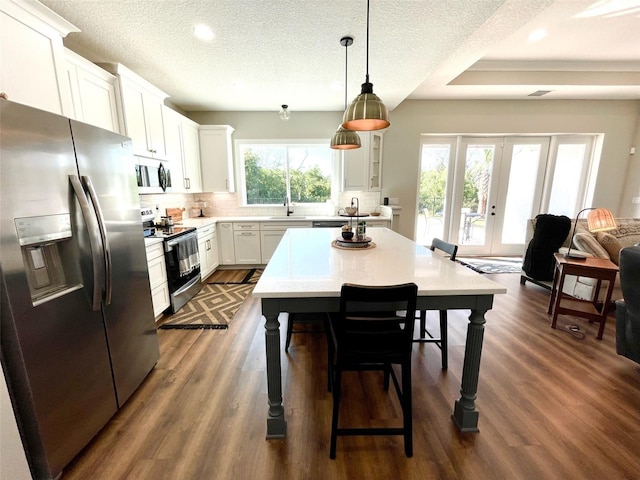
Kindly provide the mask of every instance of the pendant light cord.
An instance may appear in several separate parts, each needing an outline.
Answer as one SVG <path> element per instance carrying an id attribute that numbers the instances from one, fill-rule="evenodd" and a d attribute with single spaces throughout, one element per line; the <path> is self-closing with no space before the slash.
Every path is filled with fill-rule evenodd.
<path id="1" fill-rule="evenodd" d="M 345 98 L 344 102 L 345 108 L 346 111 L 348 99 L 347 94 L 347 87 L 348 75 L 347 71 L 348 67 L 348 42 L 345 42 Z"/>
<path id="2" fill-rule="evenodd" d="M 366 83 L 369 83 L 369 14 L 370 4 L 369 0 L 367 0 L 367 19 L 366 40 Z"/>

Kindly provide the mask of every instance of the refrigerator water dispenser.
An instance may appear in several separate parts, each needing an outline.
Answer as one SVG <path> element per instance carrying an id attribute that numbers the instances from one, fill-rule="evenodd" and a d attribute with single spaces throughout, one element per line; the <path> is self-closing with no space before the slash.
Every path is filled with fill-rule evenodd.
<path id="1" fill-rule="evenodd" d="M 76 290 L 82 288 L 81 274 L 76 261 L 77 255 L 74 251 L 70 218 L 69 213 L 43 216 L 16 218 L 14 220 L 22 253 L 23 262 L 26 272 L 33 306 L 38 305 Z"/>

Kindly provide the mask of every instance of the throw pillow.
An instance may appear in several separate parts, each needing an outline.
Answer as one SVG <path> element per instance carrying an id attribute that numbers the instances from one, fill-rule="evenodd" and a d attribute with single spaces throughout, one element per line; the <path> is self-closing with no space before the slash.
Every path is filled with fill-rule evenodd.
<path id="1" fill-rule="evenodd" d="M 575 245 L 581 250 L 590 253 L 596 257 L 606 259 L 610 259 L 608 252 L 602 247 L 598 241 L 592 234 L 588 233 L 575 233 L 573 240 Z"/>
<path id="2" fill-rule="evenodd" d="M 597 234 L 597 239 L 609 254 L 611 261 L 618 265 L 619 263 L 619 258 L 620 250 L 627 247 L 633 246 L 640 241 L 640 232 L 635 233 L 634 231 L 627 232 L 627 235 L 616 236 L 611 233 L 618 233 L 615 231 L 610 232 L 601 232 Z"/>

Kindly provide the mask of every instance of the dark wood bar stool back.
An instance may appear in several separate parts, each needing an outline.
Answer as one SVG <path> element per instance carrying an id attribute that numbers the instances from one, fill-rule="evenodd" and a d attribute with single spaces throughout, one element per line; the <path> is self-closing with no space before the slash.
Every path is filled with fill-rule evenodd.
<path id="1" fill-rule="evenodd" d="M 419 313 L 420 325 L 419 338 L 414 339 L 414 342 L 421 343 L 434 343 L 441 351 L 441 361 L 443 370 L 448 369 L 448 353 L 447 330 L 447 310 L 439 310 L 440 337 L 434 336 L 426 327 L 426 311 L 422 309 Z M 434 237 L 430 248 L 433 252 L 437 250 L 448 255 L 451 261 L 455 261 L 458 246 Z"/>
<path id="2" fill-rule="evenodd" d="M 413 456 L 412 433 L 411 358 L 417 291 L 417 287 L 413 282 L 408 284 L 388 286 L 367 286 L 347 284 L 342 286 L 339 313 L 330 314 L 328 324 L 328 345 L 329 359 L 328 366 L 330 385 L 333 395 L 333 409 L 331 435 L 330 458 L 335 458 L 337 436 L 354 435 L 404 435 L 405 454 L 409 457 Z M 403 426 L 394 428 L 385 427 L 377 428 L 339 428 L 338 424 L 342 389 L 341 385 L 343 372 L 353 370 L 380 370 L 384 372 L 383 387 L 388 390 L 391 377 L 402 408 Z M 401 382 L 398 381 L 393 365 L 399 365 L 401 370 Z"/>

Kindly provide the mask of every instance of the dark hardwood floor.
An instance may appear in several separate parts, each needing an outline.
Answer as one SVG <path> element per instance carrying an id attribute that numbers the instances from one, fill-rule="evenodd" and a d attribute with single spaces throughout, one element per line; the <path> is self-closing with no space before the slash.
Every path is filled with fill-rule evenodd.
<path id="1" fill-rule="evenodd" d="M 336 460 L 328 459 L 332 399 L 326 388 L 325 341 L 323 334 L 295 334 L 288 355 L 283 353 L 283 388 L 288 428 L 286 440 L 265 440 L 267 403 L 263 324 L 258 301 L 248 299 L 228 330 L 159 330 L 161 357 L 159 363 L 135 395 L 63 473 L 63 480 L 170 479 L 615 479 L 640 479 L 640 366 L 615 354 L 615 320 L 610 314 L 602 341 L 595 340 L 597 326 L 573 317 L 560 316 L 559 327 L 578 323 L 586 338 L 578 339 L 565 330 L 551 330 L 546 312 L 549 292 L 529 283 L 521 287 L 518 274 L 491 275 L 492 279 L 507 286 L 508 295 L 498 295 L 487 319 L 477 402 L 480 433 L 461 434 L 449 419 L 459 392 L 468 312 L 449 312 L 450 346 L 449 371 L 441 371 L 439 351 L 433 344 L 415 344 L 413 371 L 414 458 L 405 458 L 402 437 L 339 437 Z M 382 391 L 380 376 L 372 371 L 346 374 L 342 420 L 367 424 L 391 424 L 401 417 L 396 395 Z M 437 321 L 435 311 L 429 314 L 432 327 Z"/>

